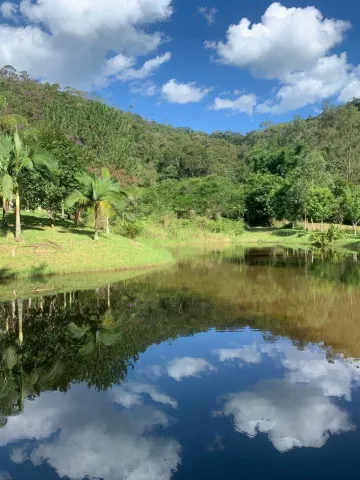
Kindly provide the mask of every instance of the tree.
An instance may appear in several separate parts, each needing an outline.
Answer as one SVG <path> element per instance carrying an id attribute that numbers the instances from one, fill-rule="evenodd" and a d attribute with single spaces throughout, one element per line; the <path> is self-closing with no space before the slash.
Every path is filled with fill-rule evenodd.
<path id="1" fill-rule="evenodd" d="M 330 217 L 333 213 L 335 209 L 335 199 L 333 194 L 329 188 L 323 187 L 314 187 L 310 190 L 307 202 L 307 206 L 308 214 L 312 221 L 320 221 L 323 229 L 323 224 L 324 220 Z"/>
<path id="2" fill-rule="evenodd" d="M 353 226 L 355 235 L 357 234 L 357 227 L 360 222 L 360 185 L 350 185 L 346 187 L 344 195 L 344 207 L 346 215 L 351 222 Z"/>
<path id="3" fill-rule="evenodd" d="M 283 179 L 277 175 L 265 174 L 254 174 L 249 179 L 246 189 L 245 201 L 246 215 L 246 220 L 253 225 L 270 225 L 275 215 L 275 203 L 276 195 L 283 183 Z"/>
<path id="4" fill-rule="evenodd" d="M 35 171 L 39 172 L 44 178 L 53 178 L 56 165 L 51 156 L 44 152 L 38 152 L 24 144 L 18 132 L 16 130 L 10 142 L 7 136 L 0 136 L 0 148 L 6 156 L 2 157 L 6 162 L 6 173 L 3 177 L 3 194 L 6 198 L 15 197 L 16 213 L 15 240 L 22 241 L 21 228 L 21 204 L 20 197 L 21 179 L 24 174 L 25 178 L 30 172 Z M 5 152 L 7 146 L 8 148 L 7 154 Z"/>
<path id="5" fill-rule="evenodd" d="M 119 184 L 111 179 L 108 169 L 103 168 L 102 171 L 101 177 L 93 177 L 86 173 L 77 175 L 76 178 L 79 183 L 83 187 L 82 191 L 78 190 L 73 191 L 67 198 L 65 203 L 67 207 L 71 207 L 77 205 L 84 208 L 93 210 L 95 218 L 94 221 L 94 241 L 99 239 L 98 229 L 99 225 L 99 219 L 101 214 L 105 215 L 108 225 L 108 219 L 111 208 L 119 204 L 119 193 L 125 194 L 125 192 L 121 191 Z"/>
<path id="6" fill-rule="evenodd" d="M 11 185 L 8 184 L 9 180 L 7 177 L 7 173 L 9 164 L 9 153 L 11 149 L 12 145 L 11 138 L 5 135 L 0 142 L 0 195 L 2 198 L 2 207 L 3 211 L 2 222 L 3 229 L 6 225 L 7 203 L 12 197 Z"/>

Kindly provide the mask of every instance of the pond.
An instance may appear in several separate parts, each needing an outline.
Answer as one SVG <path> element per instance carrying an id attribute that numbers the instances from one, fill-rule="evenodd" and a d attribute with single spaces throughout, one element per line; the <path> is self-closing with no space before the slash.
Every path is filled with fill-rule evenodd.
<path id="1" fill-rule="evenodd" d="M 1 328 L 0 379 L 0 479 L 59 479 L 150 480 L 302 478 L 350 479 L 358 477 L 360 465 L 360 277 L 357 256 L 319 255 L 314 253 L 281 249 L 242 249 L 231 248 L 183 258 L 175 267 L 145 273 L 135 278 L 86 291 L 68 291 L 57 295 L 16 298 L 0 305 Z"/>

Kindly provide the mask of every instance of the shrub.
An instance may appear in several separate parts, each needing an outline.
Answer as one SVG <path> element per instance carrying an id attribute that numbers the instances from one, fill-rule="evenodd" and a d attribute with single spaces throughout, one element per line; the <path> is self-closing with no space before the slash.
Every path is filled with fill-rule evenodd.
<path id="1" fill-rule="evenodd" d="M 138 221 L 134 221 L 124 220 L 117 219 L 114 224 L 112 228 L 112 232 L 127 238 L 133 239 L 140 235 L 144 228 L 142 223 Z"/>
<path id="2" fill-rule="evenodd" d="M 318 232 L 312 235 L 312 239 L 316 245 L 320 247 L 321 248 L 325 248 L 335 241 L 338 240 L 342 239 L 344 235 L 343 231 L 337 226 L 333 225 L 331 225 L 331 227 L 326 231 L 324 231 Z"/>

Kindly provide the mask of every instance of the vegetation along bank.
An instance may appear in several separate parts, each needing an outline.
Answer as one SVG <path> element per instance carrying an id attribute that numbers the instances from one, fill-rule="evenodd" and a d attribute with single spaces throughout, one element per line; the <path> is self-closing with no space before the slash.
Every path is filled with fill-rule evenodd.
<path id="1" fill-rule="evenodd" d="M 264 243 L 327 246 L 331 244 L 358 249 L 357 230 L 360 218 L 360 103 L 357 99 L 339 108 L 326 104 L 320 115 L 276 125 L 268 121 L 258 130 L 246 134 L 227 132 L 202 133 L 186 128 L 173 128 L 106 105 L 82 92 L 69 88 L 62 90 L 55 84 L 41 84 L 8 66 L 0 69 L 0 195 L 3 210 L 0 244 L 1 277 L 16 275 L 27 276 L 140 267 L 174 262 L 164 245 L 210 242 Z"/>

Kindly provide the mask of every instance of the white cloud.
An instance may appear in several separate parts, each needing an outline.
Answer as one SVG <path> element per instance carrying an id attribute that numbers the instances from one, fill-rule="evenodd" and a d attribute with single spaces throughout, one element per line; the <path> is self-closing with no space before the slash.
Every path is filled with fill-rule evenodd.
<path id="1" fill-rule="evenodd" d="M 106 84 L 110 77 L 124 79 L 141 79 L 151 74 L 162 64 L 170 59 L 170 52 L 145 62 L 139 69 L 134 68 L 138 55 L 147 55 L 154 51 L 162 42 L 164 38 L 160 32 L 151 32 L 149 25 L 168 19 L 172 13 L 171 0 L 133 0 L 129 2 L 114 2 L 110 0 L 84 0 L 77 2 L 62 0 L 55 2 L 49 0 L 33 3 L 26 0 L 22 0 L 19 6 L 6 4 L 2 9 L 2 15 L 14 15 L 17 11 L 23 27 L 0 25 L 0 64 L 10 64 L 19 70 L 27 70 L 32 76 L 64 85 L 70 85 L 89 90 L 94 84 Z M 107 59 L 109 52 L 113 52 L 113 58 Z M 98 72 L 103 72 L 100 78 Z"/>
<path id="2" fill-rule="evenodd" d="M 121 404 L 126 408 L 130 408 L 136 405 L 142 405 L 144 402 L 143 394 L 148 394 L 153 401 L 158 403 L 167 404 L 176 409 L 177 407 L 177 402 L 173 399 L 157 390 L 156 387 L 150 384 L 132 383 L 127 383 L 121 386 L 114 387 L 112 391 L 112 395 L 115 402 Z"/>
<path id="3" fill-rule="evenodd" d="M 242 113 L 246 113 L 250 116 L 252 114 L 255 106 L 256 106 L 257 100 L 256 96 L 252 94 L 245 94 L 247 95 L 242 95 L 235 99 L 230 99 L 226 98 L 216 97 L 213 104 L 210 107 L 211 110 L 230 110 L 234 112 Z"/>
<path id="4" fill-rule="evenodd" d="M 180 454 L 181 449 L 179 443 L 173 439 L 161 437 L 157 435 L 151 436 L 151 430 L 169 427 L 170 418 L 157 408 L 141 406 L 130 410 L 119 410 L 113 408 L 111 392 L 101 393 L 90 390 L 85 386 L 74 386 L 66 395 L 56 392 L 44 394 L 32 401 L 27 401 L 22 415 L 9 418 L 8 423 L 0 432 L 0 444 L 3 445 L 29 438 L 38 440 L 35 447 L 13 453 L 15 460 L 28 459 L 36 465 L 46 462 L 55 469 L 59 477 L 67 477 L 74 479 L 89 477 L 97 477 L 112 480 L 123 478 L 130 480 L 170 480 L 181 461 Z M 37 427 L 29 430 L 30 425 Z"/>
<path id="5" fill-rule="evenodd" d="M 248 345 L 241 348 L 227 349 L 219 349 L 214 352 L 219 355 L 219 360 L 222 362 L 231 360 L 235 360 L 237 359 L 242 360 L 247 363 L 251 363 L 253 364 L 260 363 L 261 359 L 261 355 L 259 351 L 255 345 Z"/>
<path id="6" fill-rule="evenodd" d="M 320 448 L 326 443 L 330 435 L 349 431 L 354 429 L 346 413 L 337 406 L 332 404 L 329 398 L 323 395 L 322 390 L 311 385 L 301 384 L 295 384 L 286 379 L 258 383 L 253 391 L 230 394 L 226 399 L 222 413 L 227 416 L 232 416 L 234 420 L 234 426 L 237 431 L 245 434 L 252 438 L 259 433 L 266 433 L 269 439 L 277 450 L 284 452 L 296 447 L 307 447 Z"/>
<path id="7" fill-rule="evenodd" d="M 215 19 L 217 12 L 217 8 L 201 7 L 197 7 L 197 11 L 204 17 L 210 27 L 215 21 Z"/>
<path id="8" fill-rule="evenodd" d="M 15 4 L 11 2 L 7 1 L 0 5 L 0 10 L 1 16 L 5 19 L 11 20 L 15 20 L 17 8 Z"/>
<path id="9" fill-rule="evenodd" d="M 268 78 L 282 78 L 287 74 L 300 70 L 306 69 L 311 67 L 332 48 L 343 40 L 345 32 L 349 29 L 350 24 L 340 20 L 324 19 L 321 13 L 315 7 L 299 8 L 287 8 L 278 3 L 273 3 L 268 8 L 262 18 L 262 22 L 258 24 L 251 24 L 247 18 L 243 18 L 238 25 L 231 25 L 228 29 L 226 43 L 220 42 L 207 42 L 206 46 L 215 50 L 218 56 L 219 61 L 228 64 L 241 67 L 248 67 L 257 76 Z"/>
<path id="10" fill-rule="evenodd" d="M 150 97 L 156 95 L 158 92 L 158 87 L 150 80 L 148 80 L 142 83 L 136 82 L 131 85 L 129 92 L 132 94 L 137 95 L 146 96 Z"/>
<path id="11" fill-rule="evenodd" d="M 297 109 L 309 104 L 313 104 L 330 97 L 340 94 L 344 89 L 348 89 L 349 75 L 349 66 L 347 62 L 346 54 L 341 54 L 340 56 L 334 55 L 319 59 L 315 66 L 306 71 L 297 72 L 290 74 L 285 77 L 283 86 L 279 89 L 276 95 L 276 99 L 278 103 L 272 104 L 268 102 L 257 106 L 257 110 L 261 113 L 281 113 Z"/>
<path id="12" fill-rule="evenodd" d="M 20 464 L 24 462 L 27 458 L 27 454 L 25 450 L 21 448 L 14 448 L 11 453 L 10 456 L 11 461 L 17 464 Z"/>
<path id="13" fill-rule="evenodd" d="M 195 82 L 185 83 L 179 83 L 174 79 L 172 79 L 162 86 L 162 95 L 168 102 L 173 103 L 183 104 L 190 103 L 196 103 L 201 101 L 211 90 L 211 88 L 197 87 Z"/>
<path id="14" fill-rule="evenodd" d="M 198 358 L 184 357 L 182 358 L 177 358 L 175 359 L 167 365 L 167 369 L 168 375 L 178 381 L 185 377 L 192 377 L 197 376 L 201 373 L 208 371 L 213 371 L 217 369 L 203 358 Z"/>
<path id="15" fill-rule="evenodd" d="M 340 20 L 324 18 L 320 11 L 314 7 L 298 8 L 288 8 L 274 2 L 265 12 L 260 23 L 252 24 L 245 17 L 236 25 L 231 25 L 228 29 L 226 42 L 206 42 L 205 46 L 216 51 L 218 61 L 234 66 L 247 68 L 257 77 L 278 80 L 280 83 L 274 98 L 270 98 L 258 105 L 255 101 L 242 105 L 247 99 L 246 94 L 236 100 L 226 99 L 216 99 L 213 108 L 236 111 L 238 101 L 239 110 L 250 114 L 254 111 L 261 114 L 279 114 L 317 103 L 329 98 L 336 98 L 339 102 L 344 102 L 360 95 L 360 74 L 358 69 L 347 63 L 346 53 L 331 56 L 330 51 L 343 41 L 346 33 L 350 27 L 350 23 Z"/>
<path id="16" fill-rule="evenodd" d="M 359 367 L 360 363 L 355 361 L 349 362 L 341 358 L 335 359 L 332 364 L 326 360 L 323 352 L 306 350 L 300 352 L 296 349 L 292 348 L 285 351 L 285 357 L 282 363 L 288 371 L 287 378 L 294 383 L 306 383 L 315 386 L 323 391 L 325 396 L 340 397 L 345 397 L 349 402 L 351 399 L 351 389 L 356 384 L 360 384 L 360 371 Z"/>

